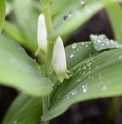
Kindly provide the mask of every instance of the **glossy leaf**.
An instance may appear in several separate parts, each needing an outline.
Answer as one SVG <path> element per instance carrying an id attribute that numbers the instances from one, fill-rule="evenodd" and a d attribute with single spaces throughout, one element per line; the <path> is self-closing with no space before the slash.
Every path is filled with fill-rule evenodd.
<path id="1" fill-rule="evenodd" d="M 37 23 L 38 17 L 40 13 L 41 12 L 37 11 L 37 8 L 36 10 L 34 4 L 33 6 L 33 1 L 31 0 L 13 0 L 13 6 L 15 11 L 14 12 L 16 19 L 17 22 L 20 28 L 25 36 L 27 40 L 27 44 L 30 45 L 32 52 L 35 52 L 37 48 Z"/>
<path id="2" fill-rule="evenodd" d="M 120 75 L 122 72 L 122 49 L 118 49 L 109 51 L 105 51 L 100 53 L 95 54 L 95 52 L 90 58 L 90 56 L 86 58 L 84 56 L 84 60 L 79 62 L 75 60 L 75 56 L 77 57 L 77 54 L 80 53 L 78 56 L 82 58 L 83 51 L 82 48 L 76 52 L 74 57 L 70 58 L 70 56 L 69 58 L 68 64 L 77 62 L 79 63 L 72 65 L 69 70 L 72 72 L 69 80 L 65 80 L 60 86 L 56 85 L 55 86 L 51 96 L 51 106 L 48 112 L 43 115 L 42 118 L 44 120 L 49 120 L 61 114 L 65 111 L 73 104 L 77 102 L 96 98 L 112 96 L 121 95 L 122 93 L 122 76 Z M 89 49 L 87 54 L 91 54 L 91 49 L 90 47 L 85 45 L 83 49 Z M 74 50 L 74 49 L 71 51 L 66 54 L 69 56 L 72 54 Z M 67 46 L 66 51 L 68 51 L 67 49 L 71 49 Z M 77 44 L 78 47 L 81 44 Z M 77 47 L 76 50 L 77 51 Z"/>
<path id="3" fill-rule="evenodd" d="M 3 124 L 39 124 L 40 120 L 40 117 L 42 113 L 42 105 L 41 98 L 32 97 L 24 94 L 20 94 L 14 101 L 10 107 L 2 123 Z"/>
<path id="4" fill-rule="evenodd" d="M 97 36 L 98 35 L 92 35 L 94 34 L 90 35 L 90 38 L 93 43 L 94 46 L 97 51 L 98 51 L 111 48 L 122 48 L 122 44 L 118 43 L 118 42 L 113 40 L 109 40 L 106 36 L 107 35 L 102 34 Z"/>
<path id="5" fill-rule="evenodd" d="M 17 26 L 8 21 L 5 21 L 4 26 L 3 28 L 5 32 L 15 40 L 24 45 L 25 43 L 26 45 L 26 39 L 24 38 L 23 33 L 19 30 Z"/>
<path id="6" fill-rule="evenodd" d="M 49 39 L 58 37 L 59 36 L 63 36 L 69 34 L 74 31 L 81 25 L 82 25 L 88 20 L 96 13 L 103 8 L 110 4 L 114 1 L 118 1 L 117 0 L 100 0 L 98 1 L 96 1 L 91 3 L 86 7 L 85 8 L 75 12 L 72 16 L 72 17 L 68 19 L 63 23 L 58 26 L 49 36 Z M 119 1 L 122 1 L 122 0 L 118 0 Z"/>
<path id="7" fill-rule="evenodd" d="M 41 96 L 49 94 L 51 91 L 51 83 L 49 79 L 44 77 L 43 76 L 43 75 L 38 72 L 37 69 L 35 62 L 28 56 L 22 48 L 22 47 L 12 40 L 9 39 L 4 36 L 0 36 L 0 73 L 0 84 L 9 86 L 17 88 L 21 90 L 26 93 L 31 94 L 29 95 Z"/>
<path id="8" fill-rule="evenodd" d="M 122 42 L 122 9 L 120 5 L 117 3 L 115 2 L 106 7 L 107 12 L 109 17 L 110 22 L 112 26 L 115 38 L 118 42 Z"/>
<path id="9" fill-rule="evenodd" d="M 6 7 L 5 6 L 5 0 L 0 0 L 0 35 L 3 27 L 5 16 Z"/>

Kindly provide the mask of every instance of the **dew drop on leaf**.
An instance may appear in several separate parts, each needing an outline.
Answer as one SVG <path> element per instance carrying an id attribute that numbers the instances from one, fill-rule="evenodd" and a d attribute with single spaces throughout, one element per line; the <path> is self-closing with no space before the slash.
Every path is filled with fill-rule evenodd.
<path id="1" fill-rule="evenodd" d="M 74 56 L 74 54 L 70 54 L 70 58 L 73 58 Z"/>
<path id="2" fill-rule="evenodd" d="M 77 94 L 77 90 L 73 90 L 71 93 L 72 95 L 76 95 Z"/>
<path id="3" fill-rule="evenodd" d="M 86 70 L 86 66 L 84 64 L 83 69 Z"/>
<path id="4" fill-rule="evenodd" d="M 17 123 L 16 119 L 13 123 L 13 124 L 17 124 Z"/>
<path id="5" fill-rule="evenodd" d="M 72 44 L 72 49 L 75 49 L 77 46 L 77 44 L 75 43 Z"/>
<path id="6" fill-rule="evenodd" d="M 106 85 L 102 85 L 100 88 L 102 89 L 100 90 L 106 90 L 107 88 L 107 86 Z"/>
<path id="7" fill-rule="evenodd" d="M 77 82 L 80 82 L 81 80 L 82 79 L 78 79 Z"/>
<path id="8" fill-rule="evenodd" d="M 122 59 L 122 55 L 121 56 L 120 54 L 119 59 Z"/>
<path id="9" fill-rule="evenodd" d="M 71 96 L 67 95 L 67 99 L 70 99 L 70 97 Z"/>
<path id="10" fill-rule="evenodd" d="M 63 17 L 63 19 L 64 21 L 70 18 L 71 18 L 72 15 L 70 14 L 66 15 Z"/>
<path id="11" fill-rule="evenodd" d="M 82 89 L 85 94 L 88 90 L 87 84 L 83 84 L 85 85 L 82 85 Z"/>
<path id="12" fill-rule="evenodd" d="M 79 68 L 78 71 L 81 71 L 81 68 Z"/>
<path id="13" fill-rule="evenodd" d="M 86 2 L 86 0 L 80 0 L 80 2 L 83 6 Z"/>

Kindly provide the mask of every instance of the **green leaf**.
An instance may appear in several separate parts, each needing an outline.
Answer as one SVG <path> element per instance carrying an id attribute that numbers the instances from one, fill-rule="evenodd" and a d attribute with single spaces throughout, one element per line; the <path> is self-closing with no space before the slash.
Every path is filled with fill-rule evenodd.
<path id="1" fill-rule="evenodd" d="M 41 98 L 32 97 L 24 94 L 20 94 L 14 101 L 10 107 L 2 123 L 3 124 L 39 124 L 41 115 L 42 113 L 42 105 Z"/>
<path id="2" fill-rule="evenodd" d="M 12 11 L 12 9 L 11 0 L 6 0 L 6 15 L 9 15 Z"/>
<path id="3" fill-rule="evenodd" d="M 59 36 L 63 36 L 69 34 L 74 31 L 78 28 L 79 28 L 80 25 L 82 25 L 88 20 L 96 13 L 103 8 L 110 4 L 114 1 L 118 1 L 117 0 L 100 0 L 99 1 L 95 1 L 94 3 L 94 1 L 87 5 L 88 6 L 83 9 L 77 11 L 73 14 L 71 18 L 67 19 L 64 23 L 60 24 L 59 27 L 58 27 L 50 34 L 48 38 L 51 39 L 51 38 L 55 38 Z M 119 1 L 122 1 L 122 0 L 118 0 Z"/>
<path id="4" fill-rule="evenodd" d="M 122 44 L 119 43 L 113 40 L 109 40 L 106 36 L 106 35 L 103 34 L 101 35 L 96 36 L 98 35 L 90 35 L 90 38 L 93 43 L 94 46 L 97 51 L 98 51 L 110 48 L 122 48 Z"/>
<path id="5" fill-rule="evenodd" d="M 106 7 L 106 10 L 108 14 L 109 18 L 110 21 L 112 26 L 115 38 L 118 42 L 122 42 L 122 9 L 120 5 L 118 3 L 114 2 L 113 3 Z"/>
<path id="6" fill-rule="evenodd" d="M 115 50 L 100 52 L 102 53 L 94 53 L 91 57 L 85 58 L 84 56 L 84 60 L 81 61 L 76 64 L 72 65 L 69 70 L 72 72 L 71 76 L 69 80 L 65 80 L 60 86 L 56 85 L 55 84 L 54 89 L 51 95 L 51 106 L 48 112 L 45 113 L 42 117 L 43 120 L 49 120 L 61 114 L 65 111 L 73 104 L 77 102 L 96 98 L 112 96 L 121 95 L 122 93 L 122 76 L 120 75 L 122 72 L 122 49 L 115 49 Z M 70 58 L 70 59 L 67 64 L 71 63 L 75 63 L 75 55 L 77 58 L 77 54 L 80 53 L 78 56 L 80 57 L 78 58 L 82 58 L 84 50 L 82 48 L 78 50 L 77 49 L 77 47 L 81 44 L 77 44 L 77 46 L 75 49 L 79 52 L 74 52 L 75 54 L 74 58 Z M 91 47 L 89 50 L 89 46 L 83 45 L 84 49 L 87 49 L 87 55 L 91 53 Z M 74 49 L 69 53 L 65 53 L 69 56 L 72 52 L 73 54 Z M 68 48 L 73 46 L 71 46 L 70 46 L 66 48 L 66 52 Z"/>
<path id="7" fill-rule="evenodd" d="M 0 35 L 2 30 L 5 17 L 6 6 L 5 5 L 5 0 L 0 0 Z"/>
<path id="8" fill-rule="evenodd" d="M 76 65 L 82 61 L 90 57 L 95 54 L 96 54 L 100 53 L 95 51 L 97 50 L 95 50 L 93 44 L 90 42 L 84 42 L 80 43 L 74 43 L 71 45 L 67 46 L 65 50 L 66 54 L 67 62 L 67 68 L 69 69 Z M 72 62 L 71 60 L 72 58 Z"/>
<path id="9" fill-rule="evenodd" d="M 32 50 L 32 52 L 35 52 L 37 48 L 37 23 L 38 17 L 40 13 L 41 12 L 37 11 L 37 8 L 36 10 L 34 4 L 33 6 L 33 1 L 31 0 L 13 0 L 13 7 L 15 11 L 14 12 L 16 19 L 17 22 L 20 27 L 20 28 L 25 36 L 27 40 L 27 44 L 30 45 L 30 46 Z"/>
<path id="10" fill-rule="evenodd" d="M 1 84 L 17 88 L 21 90 L 26 93 L 31 94 L 29 95 L 41 96 L 49 94 L 51 91 L 51 82 L 48 78 L 44 77 L 43 76 L 42 74 L 37 71 L 37 67 L 36 66 L 35 61 L 32 60 L 25 52 L 22 48 L 22 47 L 12 40 L 9 39 L 1 35 L 0 38 L 0 75 L 0 84 Z"/>
<path id="11" fill-rule="evenodd" d="M 8 21 L 5 21 L 4 26 L 3 28 L 5 32 L 15 40 L 22 44 L 22 45 L 26 44 L 26 39 L 24 38 L 23 33 L 19 30 L 17 26 Z"/>

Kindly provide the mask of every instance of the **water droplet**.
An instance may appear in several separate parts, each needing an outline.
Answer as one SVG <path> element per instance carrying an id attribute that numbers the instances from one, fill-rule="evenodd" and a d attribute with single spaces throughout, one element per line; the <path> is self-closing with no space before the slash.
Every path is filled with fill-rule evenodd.
<path id="1" fill-rule="evenodd" d="M 122 59 L 122 55 L 121 56 L 120 54 L 119 59 Z"/>
<path id="2" fill-rule="evenodd" d="M 55 84 L 53 82 L 52 86 L 53 88 Z"/>
<path id="3" fill-rule="evenodd" d="M 76 95 L 77 94 L 77 90 L 73 90 L 71 93 L 72 95 Z"/>
<path id="4" fill-rule="evenodd" d="M 93 63 L 91 62 L 89 62 L 88 61 L 87 66 L 89 66 Z"/>
<path id="5" fill-rule="evenodd" d="M 41 68 L 38 64 L 37 67 L 37 68 L 39 72 Z"/>
<path id="6" fill-rule="evenodd" d="M 88 89 L 87 88 L 87 84 L 83 84 L 85 85 L 82 85 L 83 92 L 86 93 Z"/>
<path id="7" fill-rule="evenodd" d="M 73 72 L 70 71 L 69 75 L 70 77 L 73 76 Z"/>
<path id="8" fill-rule="evenodd" d="M 86 0 L 80 0 L 80 2 L 83 6 L 86 2 Z"/>
<path id="9" fill-rule="evenodd" d="M 72 52 L 75 53 L 75 51 Z"/>
<path id="10" fill-rule="evenodd" d="M 78 71 L 81 71 L 81 68 L 79 68 Z"/>
<path id="11" fill-rule="evenodd" d="M 89 71 L 88 74 L 91 74 L 91 71 Z"/>
<path id="12" fill-rule="evenodd" d="M 74 56 L 74 54 L 70 54 L 70 58 L 73 58 Z"/>
<path id="13" fill-rule="evenodd" d="M 77 46 L 77 44 L 75 43 L 72 44 L 72 49 L 75 49 Z"/>
<path id="14" fill-rule="evenodd" d="M 98 39 L 97 42 L 100 43 L 102 41 Z"/>
<path id="15" fill-rule="evenodd" d="M 70 14 L 66 15 L 63 17 L 63 19 L 64 21 L 69 18 L 71 18 L 72 15 Z"/>
<path id="16" fill-rule="evenodd" d="M 84 64 L 83 69 L 86 70 L 86 66 Z"/>
<path id="17" fill-rule="evenodd" d="M 101 85 L 101 90 L 106 90 L 107 88 L 106 84 L 105 86 L 104 84 L 102 87 Z"/>
<path id="18" fill-rule="evenodd" d="M 80 82 L 81 80 L 82 79 L 78 79 L 77 82 Z"/>
<path id="19" fill-rule="evenodd" d="M 13 123 L 13 124 L 17 124 L 17 123 L 16 119 Z"/>
<path id="20" fill-rule="evenodd" d="M 67 95 L 67 99 L 70 99 L 70 97 L 71 96 Z"/>
<path id="21" fill-rule="evenodd" d="M 76 51 L 78 52 L 79 51 L 78 47 Z"/>
<path id="22" fill-rule="evenodd" d="M 83 74 L 81 75 L 85 75 L 85 71 L 81 73 Z"/>
<path id="23" fill-rule="evenodd" d="M 99 73 L 99 79 L 102 79 L 102 75 L 103 74 Z"/>
<path id="24" fill-rule="evenodd" d="M 81 44 L 83 47 L 84 43 L 84 42 L 82 42 Z"/>
<path id="25" fill-rule="evenodd" d="M 100 67 L 98 66 L 94 67 L 97 69 Z"/>
<path id="26" fill-rule="evenodd" d="M 91 76 L 89 74 L 88 78 L 91 79 Z"/>
<path id="27" fill-rule="evenodd" d="M 102 47 L 103 46 L 106 44 L 102 43 Z"/>

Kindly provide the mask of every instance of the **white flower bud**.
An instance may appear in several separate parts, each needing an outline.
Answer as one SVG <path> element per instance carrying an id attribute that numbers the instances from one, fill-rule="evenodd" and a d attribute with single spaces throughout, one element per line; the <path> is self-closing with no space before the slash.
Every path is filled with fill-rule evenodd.
<path id="1" fill-rule="evenodd" d="M 53 55 L 52 62 L 53 66 L 53 70 L 54 70 L 60 82 L 63 82 L 64 78 L 68 78 L 68 76 L 66 72 L 67 72 L 66 63 L 66 57 L 64 48 L 62 39 L 61 39 L 59 36 L 56 40 L 54 47 Z"/>
<path id="2" fill-rule="evenodd" d="M 38 48 L 36 55 L 37 54 L 39 54 L 37 53 L 41 50 L 45 52 L 47 47 L 47 36 L 46 27 L 45 18 L 43 14 L 40 14 L 38 18 L 38 21 L 37 34 Z"/>

